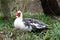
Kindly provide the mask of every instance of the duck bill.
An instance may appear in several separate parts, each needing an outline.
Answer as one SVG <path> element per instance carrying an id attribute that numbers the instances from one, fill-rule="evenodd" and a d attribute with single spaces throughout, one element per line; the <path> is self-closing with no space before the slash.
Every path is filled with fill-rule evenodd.
<path id="1" fill-rule="evenodd" d="M 18 18 L 18 16 L 15 17 Z"/>

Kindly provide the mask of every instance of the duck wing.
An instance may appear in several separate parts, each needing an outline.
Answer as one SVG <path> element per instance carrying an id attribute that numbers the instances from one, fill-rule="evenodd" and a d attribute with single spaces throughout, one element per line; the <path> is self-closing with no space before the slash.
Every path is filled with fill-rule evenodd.
<path id="1" fill-rule="evenodd" d="M 29 29 L 31 26 L 33 31 L 40 30 L 40 31 L 43 30 L 50 29 L 50 27 L 46 24 L 41 21 L 34 19 L 30 18 L 26 18 L 23 20 L 26 27 L 27 25 Z"/>

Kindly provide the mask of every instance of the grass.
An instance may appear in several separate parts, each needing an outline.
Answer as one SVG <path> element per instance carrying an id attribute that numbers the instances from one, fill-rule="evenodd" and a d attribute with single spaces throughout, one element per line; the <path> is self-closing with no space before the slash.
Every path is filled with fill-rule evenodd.
<path id="1" fill-rule="evenodd" d="M 52 20 L 49 16 L 45 16 L 44 14 L 38 15 L 39 14 L 34 15 L 28 14 L 24 14 L 24 16 L 22 17 L 27 18 L 32 18 L 40 20 L 49 25 L 53 28 L 52 29 L 47 31 L 44 31 L 40 33 L 27 32 L 25 32 L 18 30 L 14 28 L 13 24 L 15 17 L 15 15 L 11 17 L 14 19 L 10 21 L 2 20 L 2 17 L 0 17 L 1 21 L 0 19 L 0 40 L 5 40 L 3 39 L 10 40 L 60 40 L 60 21 L 56 20 Z M 4 33 L 1 33 L 2 32 Z"/>

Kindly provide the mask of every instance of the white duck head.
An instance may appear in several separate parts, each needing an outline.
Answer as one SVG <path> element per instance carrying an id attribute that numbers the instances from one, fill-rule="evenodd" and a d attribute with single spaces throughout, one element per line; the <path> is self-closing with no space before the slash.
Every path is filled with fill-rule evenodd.
<path id="1" fill-rule="evenodd" d="M 19 10 L 18 9 L 16 16 L 16 18 L 19 18 L 23 20 L 22 18 L 23 16 L 22 17 L 22 12 Z"/>

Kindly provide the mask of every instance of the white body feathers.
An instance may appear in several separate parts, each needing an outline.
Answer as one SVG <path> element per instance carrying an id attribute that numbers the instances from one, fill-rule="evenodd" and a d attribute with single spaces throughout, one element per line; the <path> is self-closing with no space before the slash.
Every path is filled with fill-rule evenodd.
<path id="1" fill-rule="evenodd" d="M 25 27 L 24 23 L 20 18 L 16 18 L 14 22 L 15 29 L 16 28 L 17 28 L 21 30 L 27 31 L 31 31 L 32 29 L 32 27 L 28 28 L 28 27 L 29 26 Z"/>

